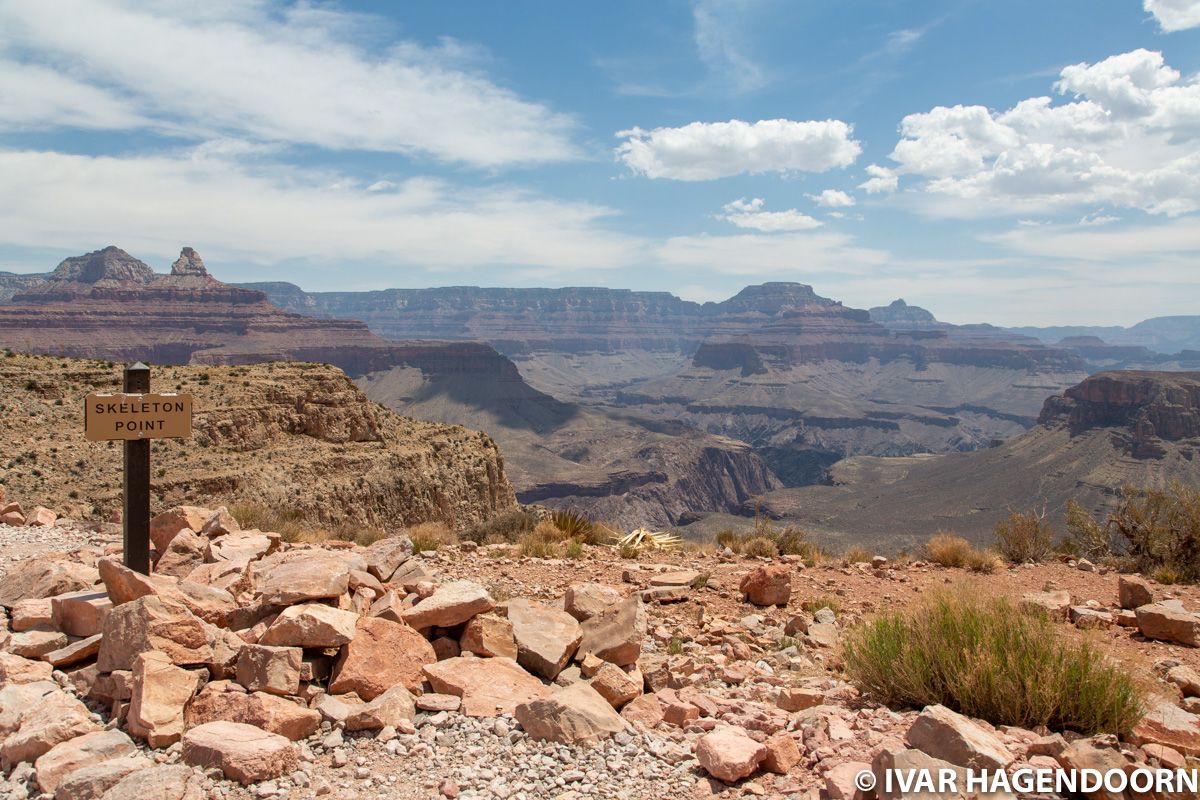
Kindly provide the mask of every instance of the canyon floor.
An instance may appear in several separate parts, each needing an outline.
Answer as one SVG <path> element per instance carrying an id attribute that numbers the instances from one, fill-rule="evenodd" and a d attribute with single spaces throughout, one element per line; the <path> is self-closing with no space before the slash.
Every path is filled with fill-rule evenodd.
<path id="1" fill-rule="evenodd" d="M 83 585 L 103 574 L 87 602 L 105 605 L 99 665 L 85 659 L 51 674 L 47 664 L 0 653 L 0 730 L 8 777 L 0 781 L 0 798 L 130 798 L 151 793 L 166 798 L 323 797 L 599 798 L 719 797 L 853 798 L 849 779 L 885 754 L 910 753 L 920 709 L 888 709 L 862 696 L 844 679 L 839 641 L 846 630 L 879 611 L 901 609 L 929 592 L 962 583 L 976 593 L 1022 596 L 1065 591 L 1073 604 L 1118 612 L 1118 574 L 1061 563 L 1019 566 L 984 576 L 917 561 L 877 565 L 824 562 L 808 568 L 793 558 L 746 558 L 705 550 L 657 551 L 626 559 L 610 546 L 585 546 L 578 559 L 524 558 L 507 546 L 445 545 L 437 551 L 380 559 L 402 536 L 365 548 L 333 541 L 320 546 L 273 543 L 212 513 L 198 535 L 181 527 L 152 578 L 138 578 L 103 563 L 121 551 L 118 527 L 61 522 L 41 527 L 0 526 L 0 603 L 11 609 L 0 633 L 10 651 L 37 646 L 28 634 L 56 636 L 45 595 L 54 565 L 69 564 Z M 351 625 L 390 615 L 429 652 L 424 675 L 366 702 L 375 692 L 344 693 L 352 638 L 330 677 L 311 674 L 324 657 L 305 648 L 306 679 L 277 697 L 263 695 L 233 662 L 254 642 L 279 643 L 280 606 L 264 607 L 267 600 L 349 616 Z M 1200 752 L 1200 722 L 1177 687 L 1162 679 L 1168 668 L 1200 671 L 1200 650 L 1147 638 L 1119 623 L 1086 630 L 1060 621 L 1061 636 L 1089 640 L 1103 653 L 1125 664 L 1175 713 L 1172 729 L 1118 744 L 1109 738 L 1057 737 L 960 718 L 962 724 L 1012 754 L 1011 766 L 1044 767 L 1055 748 L 1158 764 Z M 508 659 L 467 657 L 469 635 L 456 616 L 424 630 L 434 649 L 405 624 L 432 607 L 446 613 L 457 602 L 471 604 L 472 621 L 508 618 L 509 641 L 520 645 L 519 659 L 534 696 L 558 698 L 575 685 L 596 698 L 627 674 L 637 684 L 607 711 L 617 723 L 606 730 L 601 712 L 540 707 L 551 723 L 517 712 L 480 713 L 472 692 L 489 691 L 492 679 L 461 680 L 455 686 L 430 685 L 438 664 L 476 665 Z M 170 667 L 189 682 L 202 675 L 176 703 L 150 692 L 144 652 L 132 660 L 134 701 L 111 691 L 112 655 L 102 650 L 118 612 L 125 619 L 150 607 L 174 609 L 181 627 L 201 619 L 214 644 L 224 640 L 226 656 L 180 656 L 178 635 L 167 631 L 150 647 L 188 668 Z M 188 737 L 220 721 L 240 719 L 288 735 L 276 744 L 290 749 L 286 768 L 260 764 L 256 780 L 234 781 L 237 765 L 198 757 Z M 571 665 L 569 654 L 548 672 L 537 658 L 571 637 L 563 608 L 589 621 L 634 602 L 645 619 L 614 634 L 638 655 L 620 670 L 590 655 Z M 65 734 L 13 700 L 28 697 L 29 687 L 65 704 L 86 702 L 79 729 Z M 786 576 L 791 589 L 784 605 L 763 607 L 748 602 L 742 581 L 748 574 Z M 258 547 L 254 559 L 238 568 L 201 555 L 186 579 L 169 577 L 190 549 L 212 554 L 223 548 Z M 1156 601 L 1176 600 L 1191 610 L 1200 605 L 1200 589 L 1148 583 Z M 411 654 L 375 649 L 360 670 L 390 672 Z M 99 736 L 101 731 L 122 741 L 120 755 L 92 753 L 72 735 Z M 138 762 L 118 783 L 96 763 L 102 758 Z M 358 588 L 321 590 L 333 572 L 348 569 Z M 287 599 L 272 596 L 272 573 L 251 563 L 288 573 Z M 276 703 L 258 716 L 213 701 Z M 416 701 L 399 715 L 383 701 L 397 693 Z M 384 573 L 379 599 L 360 568 Z M 749 764 L 738 763 L 737 746 L 759 748 Z M 46 746 L 29 759 L 29 742 L 41 735 Z M 163 597 L 130 599 L 129 586 Z M 204 575 L 230 592 L 194 585 Z M 736 736 L 714 752 L 716 734 Z M 444 601 L 467 586 L 470 599 Z M 317 565 L 297 577 L 292 563 Z M 375 723 L 354 723 L 369 708 Z M 540 620 L 526 631 L 522 614 Z"/>

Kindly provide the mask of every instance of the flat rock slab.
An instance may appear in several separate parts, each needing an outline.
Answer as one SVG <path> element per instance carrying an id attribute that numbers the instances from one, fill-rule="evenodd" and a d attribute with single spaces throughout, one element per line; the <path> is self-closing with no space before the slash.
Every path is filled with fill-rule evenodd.
<path id="1" fill-rule="evenodd" d="M 1167 746 L 1189 756 L 1200 756 L 1200 718 L 1182 709 L 1167 701 L 1161 699 L 1154 702 L 1145 716 L 1133 728 L 1127 737 L 1131 743 L 1141 745 L 1155 744 Z"/>
<path id="2" fill-rule="evenodd" d="M 227 778 L 246 784 L 272 779 L 295 770 L 298 762 L 298 752 L 296 746 L 286 738 L 242 723 L 220 721 L 207 723 L 191 729 L 184 734 L 182 742 L 182 760 L 191 766 L 219 767 Z"/>
<path id="3" fill-rule="evenodd" d="M 124 732 L 116 729 L 92 732 L 58 744 L 37 759 L 35 763 L 38 788 L 44 793 L 54 793 L 63 779 L 76 769 L 137 753 L 137 747 Z"/>
<path id="4" fill-rule="evenodd" d="M 909 745 L 935 758 L 966 768 L 993 770 L 1003 769 L 1014 760 L 1014 756 L 997 736 L 966 717 L 942 705 L 933 705 L 925 708 L 909 728 L 906 739 Z"/>
<path id="5" fill-rule="evenodd" d="M 205 780 L 190 767 L 181 764 L 156 766 L 137 770 L 118 781 L 102 795 L 101 800 L 146 800 L 151 797 L 155 800 L 207 800 L 208 794 L 204 787 Z"/>
<path id="6" fill-rule="evenodd" d="M 687 587 L 700 577 L 700 572 L 692 570 L 684 570 L 664 573 L 651 576 L 647 584 L 652 587 Z"/>
<path id="7" fill-rule="evenodd" d="M 1135 612 L 1139 631 L 1148 638 L 1173 642 L 1192 647 L 1200 646 L 1200 617 L 1167 603 L 1155 603 L 1138 607 Z"/>
<path id="8" fill-rule="evenodd" d="M 588 684 L 580 682 L 556 691 L 548 696 L 517 705 L 515 716 L 530 737 L 566 744 L 585 744 L 594 745 L 627 728 L 626 722 L 600 694 Z"/>
<path id="9" fill-rule="evenodd" d="M 436 692 L 458 696 L 462 699 L 461 712 L 469 716 L 486 717 L 514 713 L 517 705 L 549 694 L 550 689 L 512 660 L 505 658 L 471 658 L 457 657 L 425 666 L 423 672 Z"/>
<path id="10" fill-rule="evenodd" d="M 416 605 L 402 612 L 402 618 L 409 625 L 417 629 L 426 629 L 432 627 L 450 627 L 466 622 L 476 615 L 486 613 L 494 608 L 494 603 L 485 587 L 470 581 L 456 581 L 439 586 L 432 595 L 422 600 Z"/>
<path id="11" fill-rule="evenodd" d="M 347 644 L 354 638 L 359 617 L 353 612 L 339 609 L 319 603 L 308 603 L 288 607 L 283 610 L 259 640 L 260 644 L 267 645 L 318 648 L 337 647 Z"/>

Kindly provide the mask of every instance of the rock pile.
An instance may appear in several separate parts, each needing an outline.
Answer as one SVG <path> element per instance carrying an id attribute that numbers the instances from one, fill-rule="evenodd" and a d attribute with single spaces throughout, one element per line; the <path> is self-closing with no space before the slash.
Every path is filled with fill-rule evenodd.
<path id="1" fill-rule="evenodd" d="M 453 560 L 414 553 L 410 539 L 399 533 L 362 548 L 345 542 L 290 544 L 274 533 L 245 530 L 223 509 L 178 507 L 156 517 L 152 529 L 156 569 L 147 577 L 122 567 L 116 546 L 17 562 L 0 585 L 0 721 L 0 800 L 39 795 L 57 800 L 357 796 L 508 798 L 661 797 L 666 790 L 707 797 L 727 791 L 775 797 L 863 798 L 854 781 L 860 772 L 923 767 L 957 770 L 1153 765 L 1176 766 L 1200 754 L 1200 671 L 1180 661 L 1160 660 L 1161 687 L 1176 696 L 1155 700 L 1124 742 L 993 726 L 936 705 L 915 712 L 879 707 L 824 666 L 836 664 L 846 613 L 820 601 L 789 609 L 795 588 L 810 581 L 809 571 L 792 559 L 749 564 L 721 556 L 722 589 L 711 586 L 712 575 L 667 564 L 624 569 L 624 582 L 574 581 L 551 592 L 526 580 L 529 597 L 506 597 L 483 582 L 441 572 Z M 1050 586 L 1024 603 L 1079 626 L 1085 610 L 1112 617 L 1108 632 L 1127 624 L 1183 642 L 1195 617 L 1142 580 L 1120 575 L 1117 602 L 1111 609 Z M 879 564 L 840 571 L 902 584 L 932 568 Z M 454 550 L 462 572 L 478 576 L 471 562 L 488 561 L 487 547 Z M 692 606 L 699 612 L 698 623 L 670 626 L 662 612 Z M 586 571 L 571 562 L 539 563 L 572 576 Z"/>

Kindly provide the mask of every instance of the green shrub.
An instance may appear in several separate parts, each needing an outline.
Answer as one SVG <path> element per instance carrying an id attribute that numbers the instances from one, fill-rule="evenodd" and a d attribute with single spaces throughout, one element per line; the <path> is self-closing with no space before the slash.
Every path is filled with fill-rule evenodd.
<path id="1" fill-rule="evenodd" d="M 917 707 L 938 703 L 997 725 L 1011 725 L 1029 729 L 1044 725 L 1052 730 L 1073 730 L 1086 734 L 1127 732 L 1142 716 L 1143 691 L 1130 674 L 1087 642 L 1075 643 L 1065 640 L 1046 617 L 1022 614 L 1005 598 L 984 599 L 964 591 L 935 593 L 906 611 L 883 614 L 871 622 L 848 631 L 844 648 L 845 669 L 855 686 L 879 701 L 895 707 Z"/>
<path id="2" fill-rule="evenodd" d="M 577 559 L 582 558 L 584 551 L 584 547 L 583 542 L 576 538 L 573 538 L 567 542 L 564 553 L 565 557 L 569 559 Z"/>
<path id="3" fill-rule="evenodd" d="M 1025 514 L 1014 512 L 995 526 L 998 552 L 1012 563 L 1019 564 L 1029 562 L 1039 563 L 1049 558 L 1053 551 L 1053 539 L 1052 532 L 1043 509 L 1041 513 L 1031 512 Z"/>
<path id="4" fill-rule="evenodd" d="M 531 558 L 551 558 L 555 556 L 559 546 L 565 538 L 561 531 L 549 520 L 543 520 L 537 524 L 532 531 L 523 535 L 518 542 L 518 552 L 520 556 Z"/>

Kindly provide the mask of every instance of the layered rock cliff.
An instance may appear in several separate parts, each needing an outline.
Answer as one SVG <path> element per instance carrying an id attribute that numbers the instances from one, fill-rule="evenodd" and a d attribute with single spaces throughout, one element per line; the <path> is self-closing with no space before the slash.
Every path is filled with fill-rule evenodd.
<path id="1" fill-rule="evenodd" d="M 194 425 L 192 438 L 153 442 L 152 498 L 155 511 L 184 502 L 210 506 L 239 501 L 332 527 L 352 530 L 357 525 L 389 529 L 437 520 L 461 529 L 515 507 L 516 501 L 500 452 L 490 436 L 460 427 L 403 418 L 368 400 L 340 370 L 323 364 L 271 363 L 251 366 L 156 367 L 151 375 L 154 390 L 190 392 L 194 398 Z M 83 440 L 82 398 L 90 391 L 119 391 L 120 368 L 92 360 L 17 355 L 0 359 L 0 390 L 7 425 L 0 426 L 0 450 L 11 457 L 2 476 L 11 496 L 34 498 L 76 518 L 102 516 L 120 507 L 121 449 L 118 443 L 93 443 Z"/>
<path id="2" fill-rule="evenodd" d="M 163 363 L 248 364 L 272 359 L 328 362 L 354 375 L 404 364 L 416 366 L 429 375 L 468 371 L 483 375 L 517 375 L 514 366 L 490 347 L 481 343 L 387 342 L 357 320 L 325 319 L 280 311 L 260 292 L 223 283 L 210 276 L 198 252 L 187 246 L 166 276 L 155 273 L 149 266 L 114 246 L 96 252 L 63 261 L 46 280 L 27 287 L 0 308 L 0 345 L 22 352 L 55 354 L 111 360 Z"/>
<path id="3" fill-rule="evenodd" d="M 1037 423 L 1044 426 L 1066 426 L 1075 437 L 1100 428 L 1114 428 L 1125 450 L 1134 458 L 1161 458 L 1167 453 L 1166 444 L 1200 440 L 1200 373 L 1122 372 L 1108 372 L 1095 375 L 1059 396 L 1048 398 Z"/>

